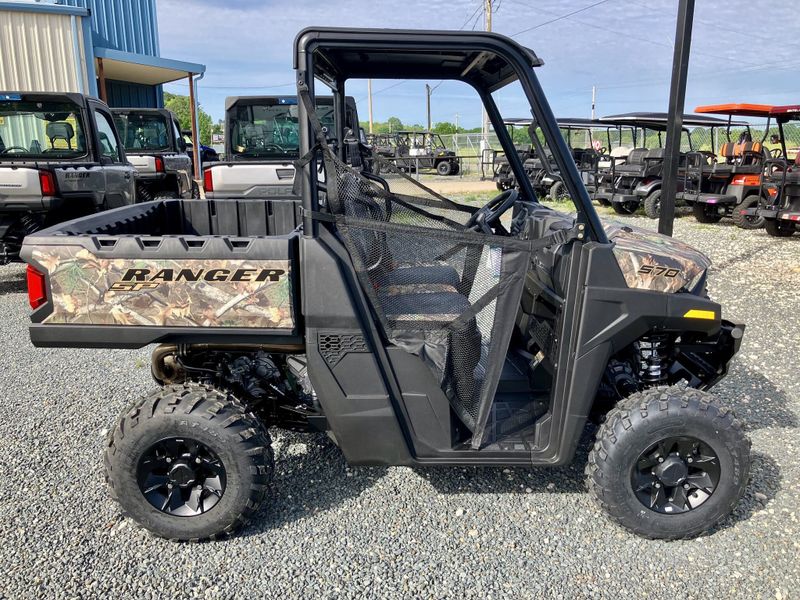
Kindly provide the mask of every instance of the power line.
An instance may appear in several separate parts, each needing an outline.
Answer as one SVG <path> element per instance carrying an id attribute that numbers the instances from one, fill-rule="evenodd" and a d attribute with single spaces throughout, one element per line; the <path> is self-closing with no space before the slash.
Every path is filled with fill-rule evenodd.
<path id="1" fill-rule="evenodd" d="M 587 6 L 559 16 L 555 18 L 523 30 L 513 34 L 509 37 L 515 37 L 523 33 L 529 32 L 549 24 L 562 20 L 608 2 L 611 0 L 599 0 L 599 1 Z"/>
<path id="2" fill-rule="evenodd" d="M 482 9 L 482 3 L 481 3 L 472 14 L 472 15 L 468 17 L 462 25 L 462 26 L 457 29 L 462 30 L 467 26 L 467 24 L 471 22 Z"/>

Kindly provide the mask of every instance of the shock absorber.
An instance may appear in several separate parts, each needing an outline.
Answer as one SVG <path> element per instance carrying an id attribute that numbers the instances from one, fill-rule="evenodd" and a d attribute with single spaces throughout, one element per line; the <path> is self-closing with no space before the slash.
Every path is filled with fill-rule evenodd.
<path id="1" fill-rule="evenodd" d="M 643 383 L 648 386 L 654 386 L 666 382 L 667 378 L 667 354 L 668 336 L 665 334 L 651 334 L 642 338 L 639 343 L 640 361 L 640 376 Z"/>

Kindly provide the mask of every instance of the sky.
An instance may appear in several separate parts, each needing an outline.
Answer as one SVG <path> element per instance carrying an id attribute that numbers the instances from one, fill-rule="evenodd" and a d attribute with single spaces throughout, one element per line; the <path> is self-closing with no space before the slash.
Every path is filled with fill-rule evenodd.
<path id="1" fill-rule="evenodd" d="M 308 26 L 439 29 L 480 29 L 483 25 L 483 0 L 292 0 L 158 0 L 161 56 L 206 64 L 206 76 L 200 83 L 199 101 L 215 120 L 223 118 L 225 97 L 236 95 L 295 94 L 291 52 L 295 33 Z M 596 116 L 635 111 L 667 111 L 678 0 L 494 0 L 493 30 L 511 36 L 533 50 L 546 64 L 535 70 L 557 117 L 591 117 L 592 86 L 596 87 Z M 792 3 L 769 0 L 699 0 L 696 5 L 686 103 L 687 113 L 697 105 L 724 102 L 800 104 L 797 76 L 800 64 L 800 20 Z M 425 123 L 425 81 L 373 81 L 373 109 L 376 122 L 396 115 L 406 124 Z M 443 82 L 432 95 L 432 122 L 455 121 L 468 128 L 480 126 L 481 106 L 473 90 L 459 82 Z M 510 88 L 498 102 L 504 117 L 529 116 L 529 108 L 519 92 Z M 366 82 L 349 84 L 348 93 L 356 97 L 361 120 L 367 119 Z M 188 94 L 186 83 L 166 84 L 165 91 Z"/>

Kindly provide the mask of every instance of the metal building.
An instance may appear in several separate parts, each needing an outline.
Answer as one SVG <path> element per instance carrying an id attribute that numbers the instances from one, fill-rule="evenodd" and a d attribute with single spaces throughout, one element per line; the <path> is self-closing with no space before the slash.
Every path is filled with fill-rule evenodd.
<path id="1" fill-rule="evenodd" d="M 163 103 L 161 84 L 202 74 L 206 70 L 204 65 L 162 58 L 159 49 L 156 0 L 0 0 L 0 90 L 29 91 L 68 91 L 85 93 L 99 97 L 113 106 L 160 107 Z"/>

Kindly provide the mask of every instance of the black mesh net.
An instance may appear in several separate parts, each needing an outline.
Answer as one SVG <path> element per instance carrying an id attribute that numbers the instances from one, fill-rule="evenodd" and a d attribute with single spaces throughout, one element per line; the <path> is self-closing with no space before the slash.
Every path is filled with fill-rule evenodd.
<path id="1" fill-rule="evenodd" d="M 452 202 L 401 172 L 396 166 L 376 156 L 366 160 L 367 164 L 380 164 L 380 177 L 357 170 L 342 162 L 326 146 L 322 148 L 325 170 L 324 181 L 320 181 L 329 210 L 336 218 L 338 232 L 350 254 L 364 290 L 389 341 L 421 357 L 432 370 L 460 420 L 472 433 L 472 447 L 480 447 L 519 303 L 529 250 L 507 238 L 473 232 L 466 227 L 475 209 Z"/>

